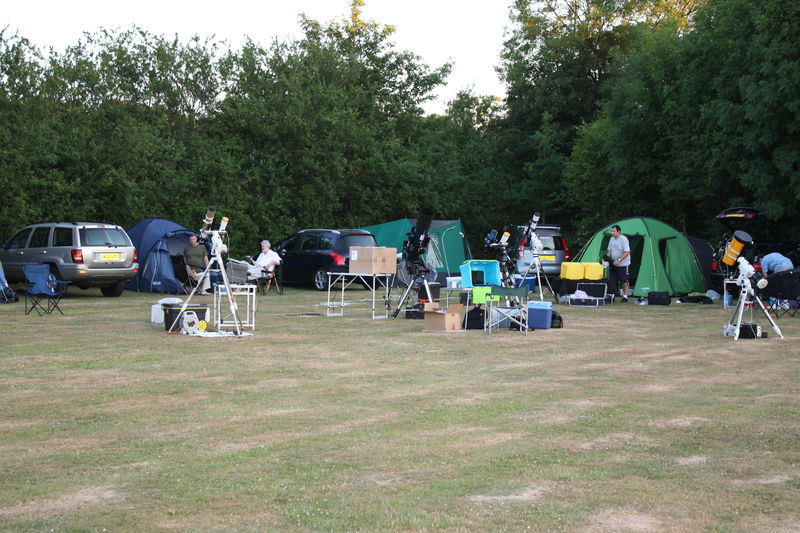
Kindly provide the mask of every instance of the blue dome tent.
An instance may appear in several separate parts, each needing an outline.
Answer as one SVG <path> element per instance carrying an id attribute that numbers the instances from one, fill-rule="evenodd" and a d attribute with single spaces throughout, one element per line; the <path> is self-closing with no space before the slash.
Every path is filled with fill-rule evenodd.
<path id="1" fill-rule="evenodd" d="M 182 283 L 175 275 L 175 264 L 183 265 L 182 260 L 173 262 L 173 258 L 182 252 L 188 241 L 188 236 L 197 233 L 171 220 L 160 218 L 149 218 L 139 222 L 128 231 L 129 236 L 138 251 L 140 268 L 136 276 L 126 283 L 125 289 L 158 293 L 180 293 L 184 291 Z"/>

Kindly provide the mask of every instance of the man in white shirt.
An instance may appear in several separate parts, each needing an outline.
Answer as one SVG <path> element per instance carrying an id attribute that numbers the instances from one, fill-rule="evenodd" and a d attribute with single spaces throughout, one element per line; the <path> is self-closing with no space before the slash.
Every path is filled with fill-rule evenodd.
<path id="1" fill-rule="evenodd" d="M 271 244 L 269 240 L 263 240 L 261 243 L 261 252 L 255 260 L 253 265 L 248 268 L 248 277 L 251 279 L 258 279 L 262 277 L 267 277 L 282 260 L 280 256 L 275 251 L 271 250 Z"/>
<path id="2" fill-rule="evenodd" d="M 629 289 L 628 268 L 631 263 L 630 254 L 630 245 L 627 237 L 621 234 L 621 227 L 618 225 L 613 225 L 611 231 L 612 236 L 608 244 L 608 254 L 611 258 L 610 279 L 616 279 L 623 287 L 623 292 L 622 303 L 627 302 Z"/>

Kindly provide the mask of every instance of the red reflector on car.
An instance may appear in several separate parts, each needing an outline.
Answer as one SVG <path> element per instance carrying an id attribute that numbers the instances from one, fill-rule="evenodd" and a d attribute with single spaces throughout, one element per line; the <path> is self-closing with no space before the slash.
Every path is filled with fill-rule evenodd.
<path id="1" fill-rule="evenodd" d="M 74 249 L 72 250 L 71 251 L 71 255 L 73 263 L 83 263 L 84 261 L 82 253 L 83 252 L 79 249 Z"/>
<path id="2" fill-rule="evenodd" d="M 344 257 L 340 254 L 333 252 L 329 252 L 328 254 L 333 260 L 335 265 L 341 266 L 345 264 L 345 262 Z"/>

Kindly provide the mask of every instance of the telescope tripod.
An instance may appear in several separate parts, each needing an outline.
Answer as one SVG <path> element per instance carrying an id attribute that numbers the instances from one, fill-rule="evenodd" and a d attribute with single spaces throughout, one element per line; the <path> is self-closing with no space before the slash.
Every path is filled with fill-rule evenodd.
<path id="1" fill-rule="evenodd" d="M 221 252 L 212 250 L 212 257 L 202 274 L 198 278 L 197 283 L 193 288 L 187 299 L 183 304 L 173 323 L 169 328 L 168 333 L 173 333 L 179 330 L 180 326 L 175 329 L 196 292 L 202 286 L 205 279 L 210 276 L 211 271 L 218 272 L 221 274 L 226 291 L 229 306 L 236 330 L 236 336 L 242 336 L 242 325 L 238 313 L 238 307 L 232 290 L 222 261 Z M 215 270 L 214 265 L 218 265 Z"/>
<path id="2" fill-rule="evenodd" d="M 729 322 L 725 327 L 725 334 L 731 336 L 737 341 L 740 334 L 740 330 L 744 313 L 744 309 L 748 301 L 754 301 L 764 313 L 776 334 L 781 338 L 784 338 L 780 329 L 776 323 L 772 318 L 760 298 L 753 289 L 749 278 L 743 281 L 742 283 L 737 306 Z"/>
<path id="3" fill-rule="evenodd" d="M 521 283 L 525 281 L 532 267 L 536 266 L 536 278 L 540 301 L 544 301 L 542 282 L 542 276 L 549 290 L 555 299 L 555 293 L 546 275 L 541 275 L 541 262 L 538 251 L 533 253 L 533 258 L 522 278 Z"/>
<path id="4" fill-rule="evenodd" d="M 429 302 L 433 301 L 432 296 L 428 282 L 425 276 L 429 272 L 427 268 L 421 267 L 416 267 L 412 273 L 413 277 L 408 284 L 399 300 L 396 308 L 392 314 L 392 318 L 395 319 L 404 305 L 413 287 L 421 280 L 422 282 L 420 289 L 424 288 Z M 388 297 L 386 301 L 387 309 L 390 305 L 390 301 Z"/>

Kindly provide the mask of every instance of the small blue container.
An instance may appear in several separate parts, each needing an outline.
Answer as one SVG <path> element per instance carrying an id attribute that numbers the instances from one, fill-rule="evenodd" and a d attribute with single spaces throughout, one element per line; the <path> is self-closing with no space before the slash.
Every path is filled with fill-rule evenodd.
<path id="1" fill-rule="evenodd" d="M 527 286 L 532 293 L 536 288 L 537 279 L 535 274 L 528 274 L 523 281 L 523 277 L 520 273 L 514 276 L 514 283 L 516 287 Z"/>
<path id="2" fill-rule="evenodd" d="M 501 286 L 499 262 L 495 260 L 469 260 L 460 265 L 461 278 L 462 278 L 461 284 L 462 288 L 471 288 L 477 285 L 481 286 L 494 285 Z M 473 272 L 481 273 L 483 279 L 482 283 L 473 283 Z"/>
<path id="3" fill-rule="evenodd" d="M 552 302 L 548 301 L 530 301 L 528 304 L 528 327 L 534 329 L 551 329 L 552 313 Z"/>

